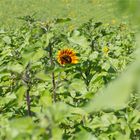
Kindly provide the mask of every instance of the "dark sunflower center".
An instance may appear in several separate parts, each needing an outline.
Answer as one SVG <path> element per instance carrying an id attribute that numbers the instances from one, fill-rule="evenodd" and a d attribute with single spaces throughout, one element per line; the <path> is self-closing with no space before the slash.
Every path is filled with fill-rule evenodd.
<path id="1" fill-rule="evenodd" d="M 65 55 L 61 57 L 61 60 L 65 63 L 71 63 L 72 60 L 70 56 L 66 55 Z"/>

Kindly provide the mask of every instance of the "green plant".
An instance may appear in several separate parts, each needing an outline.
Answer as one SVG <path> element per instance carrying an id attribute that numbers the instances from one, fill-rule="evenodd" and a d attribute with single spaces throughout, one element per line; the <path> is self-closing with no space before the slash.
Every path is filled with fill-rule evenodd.
<path id="1" fill-rule="evenodd" d="M 66 139 L 73 140 L 98 139 L 100 140 L 139 139 L 140 127 L 140 115 L 138 107 L 138 99 L 135 93 L 139 93 L 139 81 L 139 58 L 134 58 L 136 47 L 135 35 L 133 32 L 125 23 L 120 23 L 119 25 L 105 24 L 101 22 L 96 22 L 92 19 L 86 23 L 70 31 L 63 23 L 70 21 L 70 18 L 62 19 L 56 19 L 44 22 L 39 21 L 34 19 L 30 16 L 25 16 L 23 25 L 15 30 L 6 31 L 4 30 L 0 32 L 0 54 L 1 58 L 0 67 L 1 74 L 0 89 L 1 93 L 0 112 L 0 138 L 4 140 L 19 139 L 30 140 L 28 139 L 41 140 L 49 139 L 56 140 Z M 77 58 L 78 56 L 78 63 L 61 65 L 57 59 L 58 52 L 66 48 L 74 50 Z M 124 72 L 129 64 L 131 63 L 129 71 Z M 118 77 L 122 74 L 121 78 Z M 69 59 L 67 62 L 71 62 Z"/>

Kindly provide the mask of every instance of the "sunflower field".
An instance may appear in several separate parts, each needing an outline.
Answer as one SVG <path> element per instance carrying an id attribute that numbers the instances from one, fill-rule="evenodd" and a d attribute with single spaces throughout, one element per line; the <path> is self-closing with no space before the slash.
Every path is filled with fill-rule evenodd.
<path id="1" fill-rule="evenodd" d="M 17 18 L 22 23 L 15 28 L 1 27 L 0 30 L 0 113 L 0 140 L 140 140 L 140 71 L 139 26 L 138 27 L 139 19 L 131 17 L 134 23 L 112 20 L 111 22 L 99 21 L 92 18 L 78 25 L 70 25 L 73 19 L 69 17 L 61 18 L 55 18 L 44 20 L 34 17 L 34 15 L 28 15 Z M 135 5 L 126 12 L 133 12 L 137 17 L 137 12 L 133 9 Z M 131 6 L 126 4 L 127 7 Z"/>

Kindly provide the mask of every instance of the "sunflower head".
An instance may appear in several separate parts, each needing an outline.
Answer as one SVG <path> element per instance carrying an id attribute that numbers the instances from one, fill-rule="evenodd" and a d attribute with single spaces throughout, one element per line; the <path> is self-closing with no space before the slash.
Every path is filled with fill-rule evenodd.
<path id="1" fill-rule="evenodd" d="M 75 52 L 71 49 L 63 49 L 59 51 L 57 57 L 58 62 L 62 65 L 69 64 L 74 64 L 78 63 L 78 57 L 77 57 Z"/>

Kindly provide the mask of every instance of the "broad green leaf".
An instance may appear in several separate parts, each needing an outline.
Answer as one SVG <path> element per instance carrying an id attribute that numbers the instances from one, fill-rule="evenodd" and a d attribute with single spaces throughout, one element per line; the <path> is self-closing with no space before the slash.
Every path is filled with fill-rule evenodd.
<path id="1" fill-rule="evenodd" d="M 83 130 L 77 134 L 76 140 L 97 140 L 97 138 L 92 134 L 84 130 Z"/>
<path id="2" fill-rule="evenodd" d="M 24 68 L 21 64 L 17 63 L 10 63 L 12 64 L 8 64 L 7 69 L 8 70 L 19 73 L 23 72 Z"/>
<path id="3" fill-rule="evenodd" d="M 43 107 L 48 107 L 52 105 L 52 99 L 51 95 L 49 91 L 45 90 L 42 94 L 39 101 L 40 105 L 45 106 Z"/>
<path id="4" fill-rule="evenodd" d="M 23 86 L 20 86 L 16 92 L 17 99 L 19 107 L 20 105 L 21 107 L 24 103 L 24 98 L 26 95 L 26 93 L 27 87 Z"/>
<path id="5" fill-rule="evenodd" d="M 43 71 L 41 71 L 37 73 L 36 76 L 38 78 L 45 81 L 49 80 L 50 82 L 51 78 L 50 74 L 45 74 L 45 72 Z"/>
<path id="6" fill-rule="evenodd" d="M 59 127 L 54 127 L 52 130 L 52 136 L 51 140 L 61 140 L 62 139 L 62 135 L 63 135 L 62 129 L 58 128 Z"/>
<path id="7" fill-rule="evenodd" d="M 10 124 L 11 128 L 11 133 L 10 133 L 12 137 L 13 138 L 14 138 L 20 134 L 25 134 L 26 133 L 30 134 L 31 133 L 33 128 L 34 128 L 34 124 L 31 118 L 25 117 L 27 118 L 20 118 L 12 120 L 11 120 Z"/>
<path id="8" fill-rule="evenodd" d="M 3 39 L 4 42 L 8 44 L 11 44 L 11 38 L 9 36 L 5 36 Z"/>
<path id="9" fill-rule="evenodd" d="M 11 76 L 11 74 L 9 73 L 1 73 L 0 75 L 0 79 L 3 77 L 7 76 Z"/>
<path id="10" fill-rule="evenodd" d="M 33 61 L 33 62 L 38 60 L 43 57 L 45 53 L 43 49 L 41 48 L 36 51 L 34 53 L 31 59 L 29 60 Z"/>
<path id="11" fill-rule="evenodd" d="M 85 81 L 83 81 L 79 79 L 73 79 L 71 82 L 70 86 L 69 84 L 69 91 L 71 92 L 75 91 L 76 92 L 80 92 L 78 93 L 85 94 L 87 92 L 87 88 L 84 82 Z"/>
<path id="12" fill-rule="evenodd" d="M 88 47 L 89 46 L 89 42 L 87 40 L 84 36 L 74 36 L 70 38 L 69 37 L 69 41 L 80 46 L 84 47 Z"/>
<path id="13" fill-rule="evenodd" d="M 11 101 L 15 100 L 16 98 L 16 97 L 14 93 L 12 94 L 8 93 L 6 96 L 2 97 L 0 97 L 0 102 L 1 100 L 0 104 L 0 108 L 1 107 L 7 104 Z"/>

